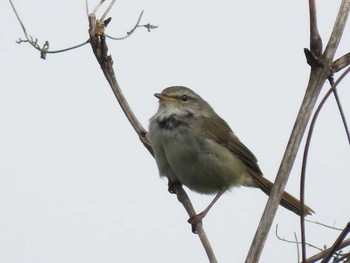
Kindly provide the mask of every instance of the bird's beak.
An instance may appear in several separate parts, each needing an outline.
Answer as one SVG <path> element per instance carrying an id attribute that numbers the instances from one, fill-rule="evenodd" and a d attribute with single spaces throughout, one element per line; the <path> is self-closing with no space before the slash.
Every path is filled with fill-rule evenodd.
<path id="1" fill-rule="evenodd" d="M 169 102 L 174 102 L 178 103 L 178 100 L 174 98 L 170 97 L 168 97 L 160 93 L 155 93 L 154 96 L 157 97 L 160 101 Z"/>

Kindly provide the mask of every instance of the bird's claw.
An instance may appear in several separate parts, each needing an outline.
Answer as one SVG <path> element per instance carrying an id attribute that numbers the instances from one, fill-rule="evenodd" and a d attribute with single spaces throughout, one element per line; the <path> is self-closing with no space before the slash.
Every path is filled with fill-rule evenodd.
<path id="1" fill-rule="evenodd" d="M 202 224 L 202 220 L 205 215 L 206 214 L 200 213 L 195 215 L 194 215 L 189 218 L 187 222 L 191 224 L 192 228 L 192 232 L 195 234 L 197 234 L 197 226 L 198 224 Z"/>

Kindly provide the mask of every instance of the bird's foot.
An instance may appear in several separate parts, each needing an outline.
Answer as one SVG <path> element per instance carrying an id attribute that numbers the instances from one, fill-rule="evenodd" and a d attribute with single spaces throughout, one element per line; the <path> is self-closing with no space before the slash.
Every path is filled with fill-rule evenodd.
<path id="1" fill-rule="evenodd" d="M 188 223 L 190 223 L 192 227 L 192 232 L 196 234 L 197 234 L 197 226 L 198 224 L 202 224 L 202 220 L 205 216 L 206 214 L 204 211 L 200 213 L 192 216 L 188 219 Z"/>

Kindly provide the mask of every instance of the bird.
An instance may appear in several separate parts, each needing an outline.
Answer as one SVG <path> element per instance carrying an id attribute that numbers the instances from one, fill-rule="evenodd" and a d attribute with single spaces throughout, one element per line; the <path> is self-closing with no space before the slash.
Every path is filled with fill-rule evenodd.
<path id="1" fill-rule="evenodd" d="M 231 188 L 242 186 L 260 188 L 265 194 L 270 195 L 273 183 L 263 176 L 256 157 L 239 139 L 232 130 L 225 120 L 223 120 L 205 100 L 191 89 L 183 86 L 171 86 L 154 95 L 159 101 L 158 111 L 149 119 L 149 135 L 160 176 L 169 178 L 169 187 L 174 184 L 179 183 L 198 193 L 207 194 L 216 194 L 212 202 L 200 213 L 190 218 L 189 222 L 194 224 L 202 220 L 221 195 Z M 315 212 L 305 204 L 303 212 L 299 200 L 285 191 L 279 204 L 298 215 L 309 215 Z"/>

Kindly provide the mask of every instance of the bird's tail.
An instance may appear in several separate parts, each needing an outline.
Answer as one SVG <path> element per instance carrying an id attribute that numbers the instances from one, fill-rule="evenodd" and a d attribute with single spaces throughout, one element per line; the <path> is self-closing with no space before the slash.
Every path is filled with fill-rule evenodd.
<path id="1" fill-rule="evenodd" d="M 301 215 L 302 214 L 301 207 L 301 202 L 290 194 L 285 191 L 282 196 L 280 203 L 280 205 L 297 214 L 297 215 Z M 255 173 L 251 173 L 254 182 L 254 186 L 260 188 L 263 192 L 269 196 L 271 192 L 273 185 L 274 184 L 261 175 Z M 314 213 L 314 212 L 311 208 L 304 204 L 304 209 L 303 213 L 305 216 Z"/>

